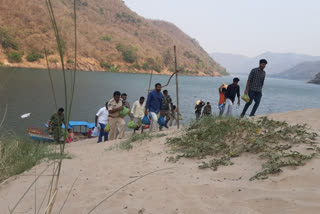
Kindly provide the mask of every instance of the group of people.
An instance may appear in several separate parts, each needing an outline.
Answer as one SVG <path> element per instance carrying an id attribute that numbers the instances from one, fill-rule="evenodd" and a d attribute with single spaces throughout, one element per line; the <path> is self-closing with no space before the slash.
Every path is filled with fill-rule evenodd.
<path id="1" fill-rule="evenodd" d="M 126 122 L 124 117 L 120 113 L 124 108 L 131 109 L 129 114 L 130 120 L 136 124 L 134 131 L 135 132 L 141 128 L 141 133 L 145 128 L 149 128 L 150 132 L 160 130 L 164 127 L 168 128 L 168 127 L 173 125 L 173 122 L 178 120 L 177 109 L 166 89 L 161 93 L 162 88 L 161 84 L 157 83 L 154 90 L 149 93 L 146 102 L 144 97 L 140 97 L 140 99 L 134 102 L 132 109 L 127 99 L 127 94 L 116 91 L 113 94 L 113 98 L 107 102 L 97 113 L 95 119 L 95 126 L 99 127 L 100 131 L 98 139 L 98 143 L 109 140 L 120 139 L 124 138 L 126 127 Z M 252 69 L 249 75 L 244 93 L 251 99 L 246 103 L 240 117 L 245 117 L 246 112 L 254 100 L 255 103 L 249 116 L 254 116 L 262 98 L 262 90 L 266 74 L 264 70 L 267 64 L 266 59 L 261 59 L 259 63 L 259 67 Z M 237 104 L 240 105 L 240 88 L 238 84 L 240 80 L 239 78 L 235 77 L 232 84 L 227 85 L 223 83 L 219 88 L 219 115 L 222 116 L 226 110 L 225 116 L 231 116 L 235 100 L 237 96 Z M 64 114 L 63 116 L 64 109 L 60 108 L 57 113 L 53 114 L 50 120 L 49 124 L 53 132 L 54 138 L 55 141 L 59 142 L 62 133 L 61 128 L 63 122 L 65 125 Z M 200 100 L 196 102 L 195 113 L 197 119 L 203 116 L 210 116 L 212 113 L 212 108 L 210 102 L 205 103 L 204 101 Z M 151 125 L 146 125 L 142 124 L 142 120 L 146 115 L 149 119 Z M 159 115 L 165 118 L 164 124 L 160 126 L 158 124 Z M 107 125 L 109 129 L 106 129 Z"/>
<path id="2" fill-rule="evenodd" d="M 255 103 L 249 116 L 251 117 L 254 116 L 259 106 L 262 96 L 262 89 L 264 85 L 264 82 L 266 74 L 264 70 L 267 64 L 267 60 L 261 59 L 259 62 L 259 67 L 252 69 L 247 80 L 246 87 L 244 92 L 250 99 L 244 107 L 240 117 L 244 117 L 248 109 L 254 100 Z M 237 105 L 240 106 L 240 88 L 239 84 L 240 80 L 239 78 L 235 77 L 232 83 L 227 86 L 224 82 L 219 88 L 219 101 L 218 105 L 219 111 L 219 116 L 222 116 L 226 110 L 225 116 L 232 116 L 233 108 L 237 96 Z M 205 101 L 200 100 L 196 102 L 195 111 L 195 115 L 197 120 L 202 116 L 210 116 L 212 112 L 211 113 L 212 109 L 209 101 L 205 105 Z"/>
<path id="3" fill-rule="evenodd" d="M 95 126 L 99 127 L 100 131 L 98 139 L 98 143 L 104 141 L 117 139 L 121 139 L 125 136 L 126 124 L 125 118 L 119 113 L 125 108 L 131 109 L 129 114 L 130 120 L 134 122 L 136 126 L 134 129 L 134 133 L 140 129 L 142 134 L 144 129 L 149 128 L 150 132 L 158 130 L 162 130 L 163 127 L 169 128 L 169 125 L 172 126 L 173 122 L 177 120 L 176 111 L 176 107 L 173 103 L 171 98 L 167 90 L 161 91 L 162 87 L 160 83 L 157 83 L 154 90 L 149 93 L 146 102 L 144 97 L 140 97 L 137 101 L 134 102 L 132 108 L 127 100 L 127 94 L 116 91 L 113 94 L 113 98 L 107 102 L 105 106 L 100 109 L 97 113 L 95 119 Z M 158 119 L 159 114 L 165 118 L 165 122 L 162 127 L 158 125 Z M 150 125 L 142 124 L 142 120 L 144 116 L 149 116 Z M 108 131 L 105 129 L 108 124 L 110 130 Z"/>

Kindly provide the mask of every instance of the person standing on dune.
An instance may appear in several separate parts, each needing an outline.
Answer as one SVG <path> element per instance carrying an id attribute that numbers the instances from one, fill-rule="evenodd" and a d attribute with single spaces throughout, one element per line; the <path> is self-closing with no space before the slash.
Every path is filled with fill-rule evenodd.
<path id="1" fill-rule="evenodd" d="M 245 106 L 242 112 L 241 117 L 245 116 L 247 110 L 252 103 L 254 99 L 255 103 L 250 114 L 250 117 L 255 116 L 256 110 L 258 109 L 262 96 L 262 89 L 264 85 L 264 81 L 265 79 L 266 73 L 264 70 L 268 62 L 264 59 L 261 59 L 259 63 L 259 67 L 252 69 L 252 70 L 249 75 L 247 82 L 246 88 L 244 93 L 248 95 L 250 99 L 250 100 Z"/>
<path id="2" fill-rule="evenodd" d="M 158 126 L 158 119 L 157 115 L 160 111 L 162 103 L 163 95 L 161 92 L 161 89 L 162 87 L 160 83 L 157 83 L 154 90 L 150 92 L 148 96 L 146 105 L 145 110 L 145 116 L 147 116 L 149 111 L 150 115 L 151 113 L 152 119 L 151 125 L 149 131 L 151 132 L 157 130 Z"/>

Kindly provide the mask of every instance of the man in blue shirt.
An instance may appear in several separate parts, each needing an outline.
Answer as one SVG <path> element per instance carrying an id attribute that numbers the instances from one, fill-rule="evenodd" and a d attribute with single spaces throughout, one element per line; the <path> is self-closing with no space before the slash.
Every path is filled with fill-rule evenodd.
<path id="1" fill-rule="evenodd" d="M 158 119 L 157 115 L 160 111 L 160 110 L 162 103 L 163 95 L 161 92 L 161 84 L 159 83 L 158 82 L 155 86 L 155 90 L 151 91 L 148 96 L 146 105 L 145 114 L 147 116 L 149 111 L 150 115 L 151 113 L 152 119 L 150 129 L 149 128 L 150 132 L 157 129 L 158 125 Z"/>

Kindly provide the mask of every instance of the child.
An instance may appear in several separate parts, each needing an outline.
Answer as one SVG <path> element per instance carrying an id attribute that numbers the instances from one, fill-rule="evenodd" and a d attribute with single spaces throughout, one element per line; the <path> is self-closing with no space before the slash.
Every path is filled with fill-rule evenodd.
<path id="1" fill-rule="evenodd" d="M 74 137 L 74 133 L 73 133 L 72 129 L 68 129 L 68 138 L 66 139 L 66 143 L 71 143 L 72 142 Z"/>
<path id="2" fill-rule="evenodd" d="M 88 138 L 91 138 L 92 136 L 93 130 L 94 128 L 90 129 L 89 128 L 88 134 Z"/>
<path id="3" fill-rule="evenodd" d="M 201 115 L 206 116 L 210 116 L 212 113 L 212 108 L 209 101 L 208 103 L 207 101 L 207 105 L 204 107 L 203 114 Z"/>
<path id="4" fill-rule="evenodd" d="M 222 116 L 224 112 L 226 99 L 225 96 L 225 94 L 227 90 L 227 88 L 226 90 L 227 86 L 224 82 L 221 87 L 220 85 L 219 92 L 219 105 L 218 103 L 219 111 L 219 116 Z"/>

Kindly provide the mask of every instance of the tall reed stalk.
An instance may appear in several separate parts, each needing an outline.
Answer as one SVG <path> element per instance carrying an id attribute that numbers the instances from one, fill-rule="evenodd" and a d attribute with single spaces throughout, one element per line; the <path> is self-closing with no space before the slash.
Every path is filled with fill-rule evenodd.
<path id="1" fill-rule="evenodd" d="M 74 98 L 75 87 L 76 81 L 77 57 L 77 25 L 76 4 L 77 0 L 73 0 L 74 18 L 73 16 L 74 22 L 75 54 L 74 71 L 71 73 L 70 100 L 68 98 L 68 89 L 64 59 L 64 48 L 63 43 L 56 20 L 51 0 L 45 0 L 46 5 L 48 10 L 49 17 L 54 33 L 57 45 L 58 52 L 60 57 L 61 65 L 62 75 L 64 86 L 65 115 L 66 121 L 65 128 L 67 129 L 70 120 L 72 105 Z M 53 173 L 51 181 L 48 187 L 47 192 L 49 192 L 48 200 L 45 212 L 51 214 L 55 203 L 58 192 L 58 187 L 60 176 L 63 160 L 63 158 L 58 159 L 57 167 L 55 164 L 55 161 L 48 166 L 53 166 Z M 45 53 L 50 81 L 52 88 L 53 97 L 56 109 L 58 107 L 52 78 L 47 57 L 47 53 L 45 49 Z M 27 190 L 18 201 L 10 212 L 13 213 L 15 209 L 20 203 L 33 185 L 36 183 L 39 178 L 43 173 L 42 171 L 36 178 Z M 63 157 L 65 149 L 66 135 L 64 135 L 64 142 L 61 144 L 59 144 L 59 153 L 62 158 Z M 45 198 L 43 198 L 39 208 L 37 213 L 39 213 L 42 206 Z M 35 206 L 35 211 L 37 208 Z"/>

